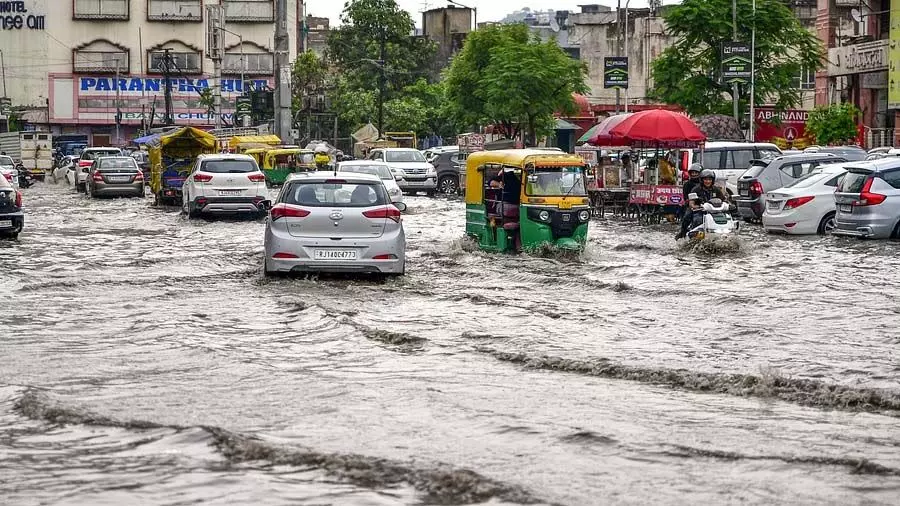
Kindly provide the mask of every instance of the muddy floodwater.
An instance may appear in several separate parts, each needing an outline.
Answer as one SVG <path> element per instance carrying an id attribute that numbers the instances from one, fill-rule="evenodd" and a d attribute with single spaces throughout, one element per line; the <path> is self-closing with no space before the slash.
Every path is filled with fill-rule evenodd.
<path id="1" fill-rule="evenodd" d="M 149 200 L 91 200 L 48 182 L 26 190 L 27 226 L 17 242 L 0 241 L 0 501 L 3 505 L 200 504 L 318 505 L 501 504 L 898 504 L 900 486 L 900 244 L 824 238 L 770 237 L 751 227 L 739 239 L 697 250 L 676 246 L 673 226 L 642 227 L 623 221 L 593 220 L 586 253 L 575 258 L 556 255 L 500 256 L 477 252 L 464 238 L 464 205 L 458 200 L 407 198 L 408 275 L 398 280 L 289 278 L 268 280 L 260 275 L 264 221 L 187 221 L 178 211 L 152 208 Z"/>

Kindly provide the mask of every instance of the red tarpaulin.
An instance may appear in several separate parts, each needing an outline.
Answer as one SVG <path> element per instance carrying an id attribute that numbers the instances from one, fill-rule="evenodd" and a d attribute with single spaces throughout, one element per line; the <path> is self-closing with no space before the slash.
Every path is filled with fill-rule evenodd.
<path id="1" fill-rule="evenodd" d="M 706 136 L 692 120 L 683 114 L 661 109 L 637 112 L 611 129 L 610 136 L 628 139 L 631 146 L 640 147 L 690 147 L 706 141 Z"/>
<path id="2" fill-rule="evenodd" d="M 590 130 L 585 136 L 589 136 L 587 143 L 597 146 L 626 146 L 629 144 L 626 139 L 614 137 L 610 134 L 610 130 L 634 114 L 632 113 L 618 115 L 610 116 L 604 119 Z"/>

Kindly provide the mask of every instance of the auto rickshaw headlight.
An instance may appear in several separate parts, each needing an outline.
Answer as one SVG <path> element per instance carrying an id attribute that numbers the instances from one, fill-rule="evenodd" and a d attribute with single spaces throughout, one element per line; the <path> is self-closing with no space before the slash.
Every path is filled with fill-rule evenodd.
<path id="1" fill-rule="evenodd" d="M 544 210 L 539 213 L 539 219 L 546 222 L 550 221 L 550 214 L 548 211 Z"/>
<path id="2" fill-rule="evenodd" d="M 583 222 L 587 222 L 590 218 L 590 212 L 586 210 L 581 210 L 578 215 L 579 219 Z"/>

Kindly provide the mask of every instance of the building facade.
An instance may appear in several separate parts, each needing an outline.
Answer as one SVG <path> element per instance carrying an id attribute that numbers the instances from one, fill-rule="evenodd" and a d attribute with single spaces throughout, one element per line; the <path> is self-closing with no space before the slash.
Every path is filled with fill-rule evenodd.
<path id="1" fill-rule="evenodd" d="M 327 46 L 327 42 L 330 31 L 330 20 L 326 17 L 319 17 L 307 14 L 306 18 L 301 18 L 301 23 L 305 19 L 305 25 L 300 28 L 301 35 L 298 41 L 300 53 L 310 50 L 320 57 L 324 57 Z"/>
<path id="2" fill-rule="evenodd" d="M 447 7 L 428 10 L 422 13 L 422 35 L 434 42 L 437 47 L 433 69 L 436 77 L 449 64 L 452 57 L 462 49 L 466 37 L 472 29 L 473 11 L 468 8 L 456 7 L 451 5 Z"/>
<path id="3" fill-rule="evenodd" d="M 207 55 L 207 29 L 205 5 L 222 3 L 225 10 L 224 56 L 222 62 L 222 115 L 226 124 L 231 123 L 236 97 L 244 91 L 274 85 L 274 57 L 275 1 L 271 0 L 23 0 L 0 3 L 3 7 L 11 3 L 15 12 L 1 14 L 14 17 L 13 26 L 0 31 L 0 46 L 3 52 L 7 92 L 14 108 L 32 109 L 32 122 L 58 133 L 80 133 L 93 135 L 95 144 L 121 144 L 152 119 L 157 125 L 164 120 L 166 73 L 172 90 L 172 109 L 176 124 L 215 124 L 202 99 L 204 91 L 214 85 L 213 62 Z M 288 0 L 287 24 L 290 40 L 297 41 L 298 0 Z M 291 62 L 296 56 L 296 44 L 291 44 Z M 119 138 L 114 138 L 118 116 Z M 170 55 L 169 65 L 164 65 L 166 52 Z"/>

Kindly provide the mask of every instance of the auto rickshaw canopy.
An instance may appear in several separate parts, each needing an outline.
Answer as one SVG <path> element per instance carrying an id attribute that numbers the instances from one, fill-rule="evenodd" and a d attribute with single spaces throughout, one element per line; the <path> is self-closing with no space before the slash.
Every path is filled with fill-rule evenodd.
<path id="1" fill-rule="evenodd" d="M 527 149 L 514 149 L 476 152 L 468 155 L 466 162 L 466 204 L 481 204 L 483 199 L 484 171 L 477 169 L 487 166 L 492 165 L 499 169 L 504 167 L 522 169 L 529 165 L 537 167 L 561 167 L 584 166 L 585 162 L 581 156 L 557 151 L 531 148 Z"/>
<path id="2" fill-rule="evenodd" d="M 231 149 L 235 149 L 244 144 L 258 144 L 272 146 L 276 146 L 282 144 L 281 139 L 276 135 L 262 135 L 260 136 L 235 136 L 230 139 L 229 146 Z"/>
<path id="3" fill-rule="evenodd" d="M 184 127 L 177 130 L 149 139 L 146 144 L 148 148 L 151 152 L 157 150 L 164 149 L 168 156 L 176 157 L 195 156 L 201 153 L 214 153 L 217 146 L 217 141 L 215 136 L 205 131 L 192 127 Z"/>

